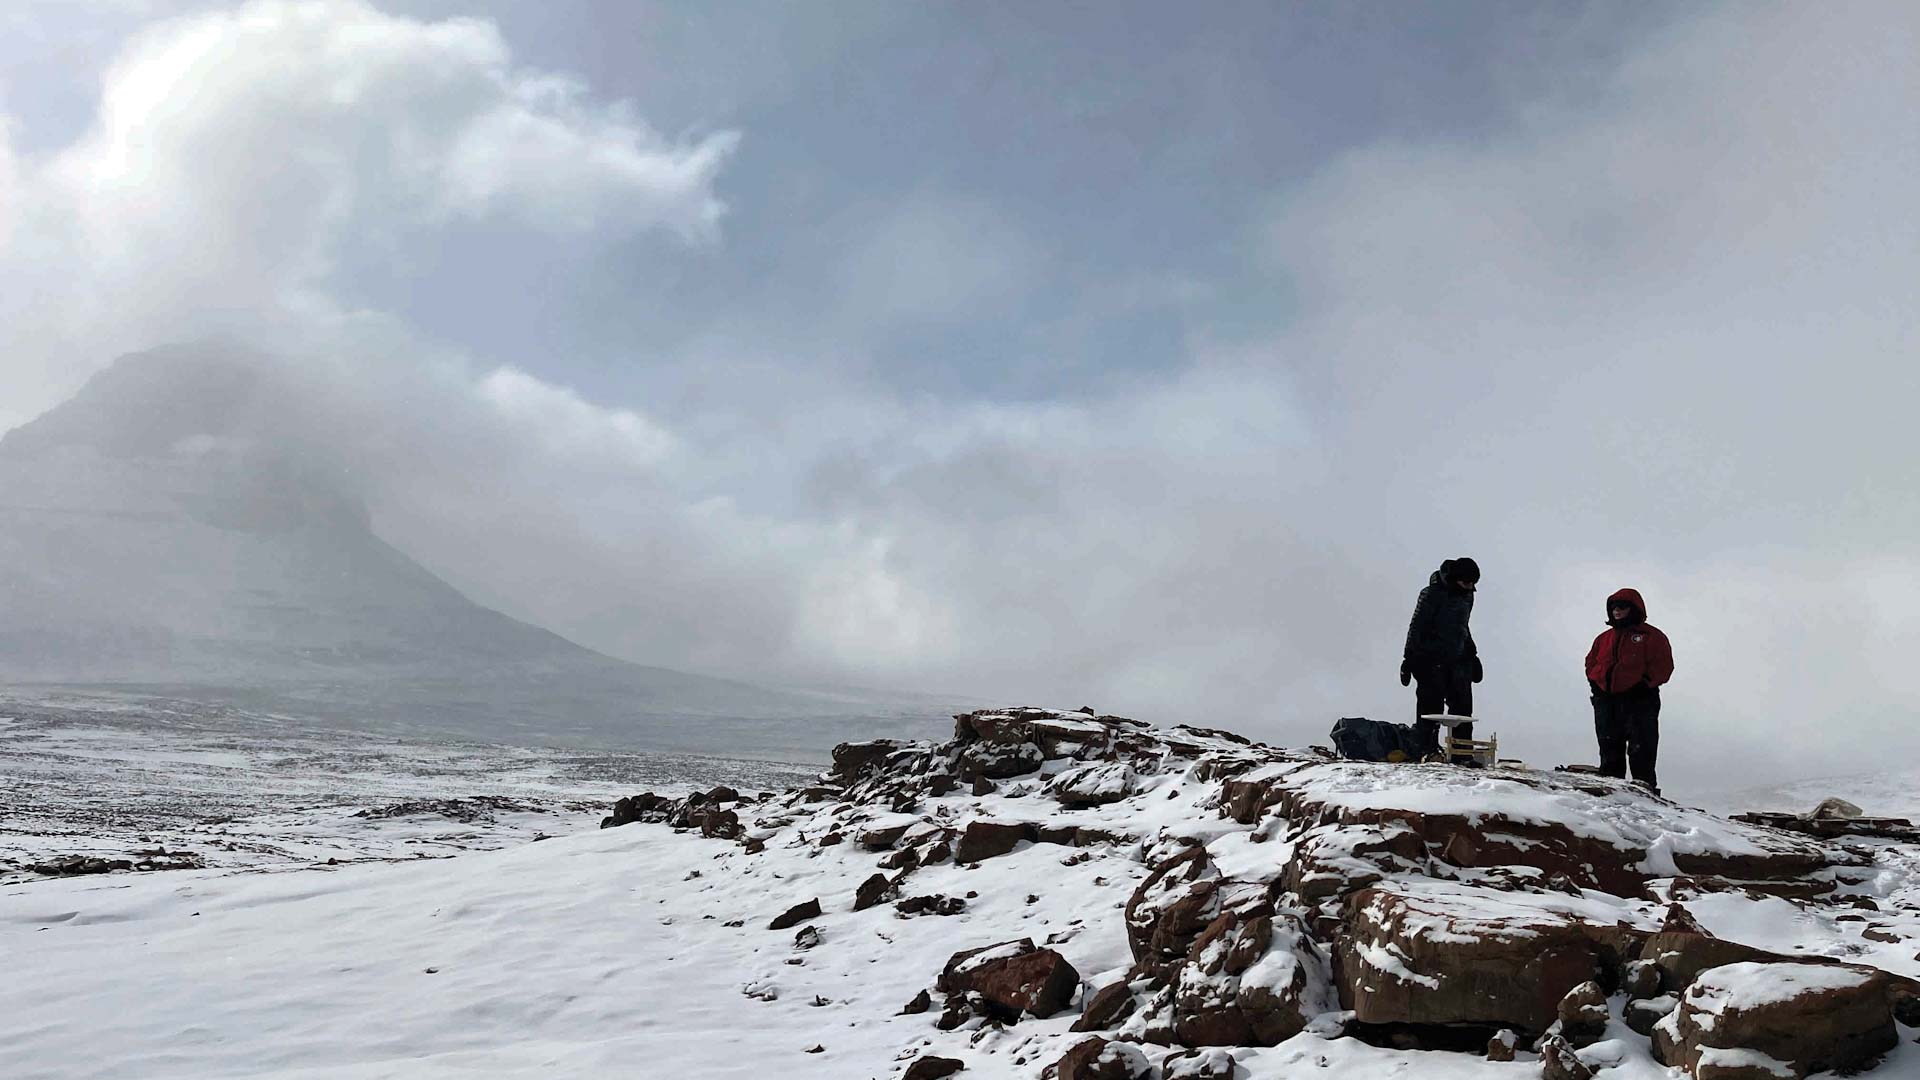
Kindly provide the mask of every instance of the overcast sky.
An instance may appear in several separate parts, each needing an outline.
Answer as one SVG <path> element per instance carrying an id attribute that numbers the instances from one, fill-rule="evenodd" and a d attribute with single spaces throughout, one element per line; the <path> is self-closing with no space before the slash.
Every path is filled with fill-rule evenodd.
<path id="1" fill-rule="evenodd" d="M 1920 398 L 1920 6 L 1882 5 L 1356 5 L 988 3 L 196 3 L 15 0 L 0 23 L 0 428 L 28 420 L 119 354 L 165 342 L 227 334 L 287 356 L 325 388 L 312 405 L 360 467 L 381 533 L 481 600 L 624 658 L 769 681 L 858 683 L 1225 725 L 1276 741 L 1320 741 L 1339 715 L 1410 716 L 1395 670 L 1413 596 L 1442 558 L 1472 554 L 1485 569 L 1473 626 L 1487 668 L 1477 707 L 1510 751 L 1542 764 L 1593 757 L 1580 662 L 1612 588 L 1638 586 L 1678 656 L 1664 715 L 1663 776 L 1700 785 L 1869 768 L 1920 751 L 1920 458 L 1909 429 Z"/>

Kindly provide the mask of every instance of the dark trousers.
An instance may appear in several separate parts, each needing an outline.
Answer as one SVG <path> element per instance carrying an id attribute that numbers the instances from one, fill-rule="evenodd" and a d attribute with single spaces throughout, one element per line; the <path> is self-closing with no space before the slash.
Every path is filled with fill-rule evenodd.
<path id="1" fill-rule="evenodd" d="M 1440 664 L 1416 670 L 1416 710 L 1415 731 L 1423 754 L 1435 752 L 1438 747 L 1438 724 L 1418 717 L 1429 714 L 1472 715 L 1472 684 L 1469 672 L 1464 664 Z M 1472 737 L 1472 724 L 1456 726 L 1455 731 L 1461 737 Z"/>
<path id="2" fill-rule="evenodd" d="M 1596 736 L 1598 740 L 1601 772 L 1605 775 L 1625 778 L 1630 766 L 1633 779 L 1643 782 L 1657 791 L 1656 764 L 1659 736 L 1660 697 L 1657 688 L 1644 687 L 1615 694 L 1599 694 L 1593 697 Z"/>

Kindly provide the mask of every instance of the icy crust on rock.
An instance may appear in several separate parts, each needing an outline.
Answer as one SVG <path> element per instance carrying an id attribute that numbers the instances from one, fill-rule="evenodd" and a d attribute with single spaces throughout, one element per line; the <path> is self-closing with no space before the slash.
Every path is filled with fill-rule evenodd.
<path id="1" fill-rule="evenodd" d="M 1429 942 L 1459 943 L 1534 938 L 1576 922 L 1652 933 L 1660 924 L 1657 905 L 1590 891 L 1577 896 L 1517 891 L 1497 891 L 1460 882 L 1425 880 L 1393 884 L 1394 917 L 1407 934 Z M 1382 922 L 1389 917 L 1383 899 L 1377 894 L 1364 910 L 1367 915 Z"/>
<path id="2" fill-rule="evenodd" d="M 1584 777 L 1577 781 L 1560 774 L 1526 771 L 1524 781 L 1502 775 L 1506 770 L 1465 771 L 1442 765 L 1391 766 L 1343 762 L 1260 770 L 1253 778 L 1282 779 L 1305 799 L 1330 808 L 1463 816 L 1474 822 L 1499 821 L 1553 827 L 1624 850 L 1646 852 L 1646 870 L 1658 874 L 1677 874 L 1671 856 L 1698 854 L 1765 856 L 1790 851 L 1818 858 L 1824 854 L 1780 835 L 1616 787 L 1605 788 Z"/>
<path id="3" fill-rule="evenodd" d="M 1817 966 L 1809 964 L 1741 962 L 1716 967 L 1702 973 L 1687 991 L 1688 1005 L 1698 1014 L 1712 1015 L 1731 1010 L 1747 1010 L 1789 1002 L 1812 992 L 1854 989 L 1864 986 L 1874 978 L 1871 972 L 1840 966 Z"/>
<path id="4" fill-rule="evenodd" d="M 1728 1048 L 1704 1047 L 1699 1053 L 1696 1071 L 1723 1070 L 1731 1073 L 1737 1070 L 1757 1071 L 1787 1080 L 1795 1080 L 1800 1074 L 1790 1064 L 1756 1050 L 1745 1048 Z"/>

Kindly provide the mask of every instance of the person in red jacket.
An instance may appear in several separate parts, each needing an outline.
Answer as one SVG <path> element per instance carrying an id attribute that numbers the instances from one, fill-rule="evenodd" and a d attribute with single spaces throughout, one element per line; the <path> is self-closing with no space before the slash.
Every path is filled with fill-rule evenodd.
<path id="1" fill-rule="evenodd" d="M 1600 771 L 1607 776 L 1626 777 L 1630 765 L 1633 778 L 1658 794 L 1656 764 L 1659 736 L 1660 687 L 1670 679 L 1675 667 L 1667 635 L 1646 622 L 1646 605 L 1637 590 L 1625 587 L 1607 597 L 1608 629 L 1597 636 L 1586 657 L 1585 669 L 1591 692 L 1600 757 Z"/>

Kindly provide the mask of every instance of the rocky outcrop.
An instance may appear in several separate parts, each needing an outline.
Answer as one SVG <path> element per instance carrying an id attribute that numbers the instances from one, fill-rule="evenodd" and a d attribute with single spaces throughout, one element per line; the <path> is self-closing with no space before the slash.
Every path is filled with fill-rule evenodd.
<path id="1" fill-rule="evenodd" d="M 1757 897 L 1874 908 L 1876 944 L 1907 925 L 1861 897 L 1884 867 L 1867 846 L 1834 844 L 1830 826 L 1787 831 L 1680 807 L 1617 780 L 1574 772 L 1345 762 L 1319 750 L 1279 750 L 1202 727 L 1160 730 L 1120 717 L 1025 708 L 961 714 L 945 744 L 876 741 L 841 746 L 819 784 L 755 802 L 710 791 L 678 800 L 636 795 L 614 814 L 735 839 L 750 851 L 794 851 L 848 866 L 852 906 L 834 917 L 892 920 L 946 915 L 960 947 L 907 1012 L 967 1045 L 989 1046 L 996 1025 L 1041 1026 L 1013 1046 L 1084 1035 L 1050 1066 L 1057 1077 L 1195 1080 L 1233 1075 L 1235 1047 L 1272 1047 L 1308 1031 L 1395 1047 L 1463 1051 L 1507 1062 L 1532 1050 L 1544 1077 L 1582 1080 L 1613 1068 L 1635 1038 L 1699 1080 L 1726 1080 L 1753 1066 L 1804 1071 L 1853 1067 L 1882 1052 L 1895 1009 L 1920 1013 L 1911 985 L 1864 969 L 1794 959 L 1709 933 L 1688 912 L 1694 898 L 1719 893 L 1720 907 Z M 1108 892 L 1037 946 L 1024 920 L 1063 866 Z M 1084 987 L 1072 961 L 1083 925 L 1117 916 L 1132 963 Z M 1733 992 L 1741 969 L 1785 965 L 1804 972 L 1808 994 L 1781 1000 Z M 975 889 L 1012 881 L 1019 892 L 970 901 Z M 821 918 L 817 903 L 781 919 Z"/>

